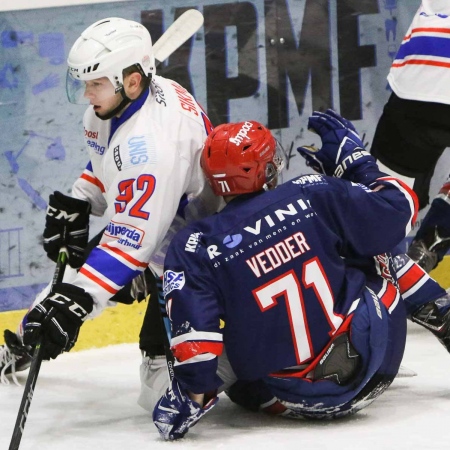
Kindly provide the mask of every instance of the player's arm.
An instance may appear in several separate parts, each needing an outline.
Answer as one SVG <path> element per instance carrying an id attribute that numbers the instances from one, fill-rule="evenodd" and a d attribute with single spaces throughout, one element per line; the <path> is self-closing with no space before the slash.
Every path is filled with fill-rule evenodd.
<path id="1" fill-rule="evenodd" d="M 308 126 L 321 137 L 322 147 L 318 149 L 311 147 L 302 147 L 298 149 L 309 165 L 319 172 L 342 180 L 329 181 L 333 188 L 315 192 L 310 195 L 321 197 L 312 203 L 333 224 L 333 228 L 339 232 L 353 253 L 369 256 L 390 251 L 408 234 L 417 217 L 418 202 L 415 194 L 405 183 L 380 171 L 373 157 L 363 149 L 363 144 L 352 123 L 341 117 L 331 109 L 324 113 L 316 112 L 310 117 Z M 352 183 L 341 181 L 346 180 Z"/>
<path id="2" fill-rule="evenodd" d="M 88 201 L 91 205 L 91 213 L 95 216 L 101 217 L 105 213 L 107 206 L 104 196 L 105 188 L 99 179 L 94 175 L 91 162 L 89 162 L 78 179 L 75 182 L 72 187 L 71 195 L 78 199 Z"/>
<path id="3" fill-rule="evenodd" d="M 308 129 L 319 135 L 322 143 L 321 149 L 311 146 L 298 147 L 298 152 L 306 159 L 306 164 L 318 172 L 327 175 L 366 185 L 371 186 L 375 180 L 387 175 L 380 171 L 373 156 L 365 150 L 364 145 L 353 124 L 329 108 L 325 113 L 315 111 L 308 121 Z"/>
<path id="4" fill-rule="evenodd" d="M 189 428 L 217 403 L 216 391 L 223 381 L 216 374 L 219 356 L 223 349 L 223 339 L 219 324 L 221 313 L 217 290 L 213 283 L 214 277 L 213 268 L 204 259 L 205 250 L 199 241 L 194 252 L 185 251 L 186 244 L 189 239 L 191 244 L 196 235 L 200 242 L 200 237 L 193 229 L 180 232 L 169 247 L 166 259 L 164 278 L 164 292 L 172 328 L 171 348 L 176 360 L 174 370 L 175 376 L 164 396 L 158 401 L 153 413 L 153 420 L 162 437 L 167 440 L 179 439 L 185 435 Z"/>
<path id="5" fill-rule="evenodd" d="M 404 300 L 408 316 L 410 316 L 422 306 L 440 298 L 444 298 L 447 294 L 446 291 L 417 264 L 404 253 L 400 253 L 393 257 L 393 264 L 398 282 L 399 290 Z"/>
<path id="6" fill-rule="evenodd" d="M 321 220 L 327 224 L 327 228 L 334 231 L 341 239 L 339 247 L 340 254 L 345 257 L 354 257 L 361 256 L 368 257 L 389 252 L 403 240 L 410 230 L 415 218 L 415 209 L 408 200 L 409 196 L 404 194 L 397 186 L 395 182 L 375 192 L 363 185 L 330 178 L 326 178 L 327 183 L 320 186 L 313 186 L 307 189 L 308 195 L 312 208 Z"/>

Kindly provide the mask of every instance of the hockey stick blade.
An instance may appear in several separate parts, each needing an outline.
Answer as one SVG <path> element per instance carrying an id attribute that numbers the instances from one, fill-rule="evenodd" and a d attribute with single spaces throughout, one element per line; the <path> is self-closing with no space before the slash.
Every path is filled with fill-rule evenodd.
<path id="1" fill-rule="evenodd" d="M 164 33 L 153 46 L 154 55 L 157 63 L 165 60 L 177 49 L 200 29 L 203 24 L 204 20 L 202 13 L 195 9 L 191 9 L 184 12 Z"/>
<path id="2" fill-rule="evenodd" d="M 35 348 L 32 360 L 19 409 L 9 448 L 9 450 L 18 450 L 19 448 L 24 429 L 35 388 L 42 361 L 42 341 L 39 341 Z M 59 253 L 53 278 L 51 288 L 57 283 L 62 281 L 67 260 L 67 249 L 62 247 Z"/>

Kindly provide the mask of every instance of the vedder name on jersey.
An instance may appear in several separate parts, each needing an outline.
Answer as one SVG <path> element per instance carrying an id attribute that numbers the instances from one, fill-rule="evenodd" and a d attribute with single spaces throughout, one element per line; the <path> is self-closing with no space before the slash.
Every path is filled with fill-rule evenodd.
<path id="1" fill-rule="evenodd" d="M 262 252 L 245 261 L 257 278 L 261 277 L 262 272 L 265 274 L 310 250 L 310 248 L 302 232 L 297 232 L 287 238 L 268 248 Z"/>

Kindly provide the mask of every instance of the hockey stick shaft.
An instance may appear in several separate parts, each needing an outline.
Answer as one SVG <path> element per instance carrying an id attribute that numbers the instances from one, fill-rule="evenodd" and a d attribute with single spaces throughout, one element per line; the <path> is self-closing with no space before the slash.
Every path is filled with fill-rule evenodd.
<path id="1" fill-rule="evenodd" d="M 171 326 L 169 318 L 166 312 L 166 305 L 163 293 L 162 280 L 158 278 L 156 278 L 157 289 L 158 295 L 159 312 L 162 325 L 165 332 L 164 337 L 164 348 L 167 366 L 170 381 L 172 381 L 174 377 L 174 364 L 175 360 L 172 352 L 170 348 L 171 334 Z"/>
<path id="2" fill-rule="evenodd" d="M 10 445 L 8 450 L 18 450 L 19 448 L 24 429 L 34 392 L 34 390 L 42 362 L 42 353 L 43 343 L 40 339 L 35 348 L 29 372 L 25 386 L 14 429 Z M 63 278 L 68 255 L 66 247 L 62 247 L 59 253 L 53 278 L 51 288 L 57 283 L 62 281 Z"/>
<path id="3" fill-rule="evenodd" d="M 202 13 L 195 9 L 191 9 L 186 11 L 175 21 L 168 28 L 153 46 L 153 51 L 157 64 L 168 58 L 172 53 L 197 32 L 203 24 L 204 19 Z"/>
<path id="4" fill-rule="evenodd" d="M 171 54 L 196 33 L 202 27 L 204 20 L 203 16 L 197 9 L 191 9 L 184 12 L 164 33 L 153 46 L 154 55 L 156 60 L 156 65 L 168 58 Z M 166 313 L 164 297 L 162 293 L 162 281 L 154 274 L 156 280 L 158 296 L 159 312 L 162 325 L 164 332 L 164 348 L 168 372 L 171 381 L 174 377 L 174 357 L 170 348 L 171 332 L 170 321 Z"/>

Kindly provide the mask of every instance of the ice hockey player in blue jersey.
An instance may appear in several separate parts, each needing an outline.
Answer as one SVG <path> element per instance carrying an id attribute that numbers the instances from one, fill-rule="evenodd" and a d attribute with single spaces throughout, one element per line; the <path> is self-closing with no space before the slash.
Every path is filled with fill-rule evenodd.
<path id="1" fill-rule="evenodd" d="M 399 180 L 380 172 L 373 157 L 363 149 L 363 144 L 351 123 L 329 110 L 325 113 L 316 112 L 309 120 L 309 128 L 318 133 L 322 141 L 321 150 L 303 147 L 299 150 L 320 174 L 300 176 L 274 189 L 283 163 L 274 138 L 264 126 L 252 121 L 218 126 L 207 139 L 202 154 L 202 167 L 216 195 L 224 197 L 227 205 L 220 213 L 194 223 L 177 234 L 169 247 L 165 262 L 164 292 L 172 329 L 171 347 L 175 357 L 174 378 L 154 409 L 153 419 L 163 439 L 178 439 L 218 402 L 217 393 L 224 390 L 233 401 L 248 409 L 295 418 L 335 418 L 356 412 L 368 405 L 388 387 L 398 372 L 405 345 L 407 311 L 421 310 L 413 286 L 419 281 L 428 286 L 428 300 L 446 294 L 425 272 L 406 257 L 396 261 L 400 276 L 397 280 L 389 252 L 409 233 L 417 213 L 416 195 Z M 409 303 L 404 302 L 400 294 L 402 288 L 409 298 Z"/>

